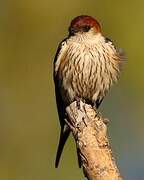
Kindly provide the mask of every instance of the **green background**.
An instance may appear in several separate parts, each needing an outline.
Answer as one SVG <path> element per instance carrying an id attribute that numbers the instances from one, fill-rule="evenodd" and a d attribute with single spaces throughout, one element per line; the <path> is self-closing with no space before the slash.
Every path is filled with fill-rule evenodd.
<path id="1" fill-rule="evenodd" d="M 58 169 L 54 169 L 54 161 L 59 135 L 59 125 L 54 94 L 54 86 L 52 74 L 53 60 L 58 44 L 67 34 L 67 29 L 71 19 L 78 15 L 85 14 L 95 17 L 101 23 L 104 35 L 112 39 L 118 47 L 122 47 L 125 50 L 127 58 L 119 83 L 113 87 L 101 106 L 101 111 L 105 117 L 110 118 L 109 129 L 110 140 L 113 150 L 115 156 L 122 175 L 127 179 L 132 180 L 144 180 L 144 107 L 143 103 L 144 99 L 144 0 L 130 1 L 132 0 L 123 0 L 119 1 L 113 0 L 75 0 L 71 1 L 65 0 L 58 1 L 40 0 L 42 1 L 34 0 L 1 0 L 0 3 L 0 180 L 54 180 L 59 179 L 80 180 L 84 179 L 82 172 L 78 167 L 75 146 L 71 137 L 66 146 Z"/>

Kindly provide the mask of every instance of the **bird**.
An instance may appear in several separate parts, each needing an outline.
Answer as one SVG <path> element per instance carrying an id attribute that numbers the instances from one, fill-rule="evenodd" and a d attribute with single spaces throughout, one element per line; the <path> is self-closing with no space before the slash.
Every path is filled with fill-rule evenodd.
<path id="1" fill-rule="evenodd" d="M 70 129 L 65 122 L 66 116 L 66 107 L 72 103 L 72 102 L 81 100 L 89 104 L 98 109 L 102 101 L 111 87 L 118 80 L 121 71 L 122 57 L 121 52 L 115 46 L 111 40 L 103 35 L 100 23 L 94 18 L 90 16 L 86 15 L 81 15 L 76 17 L 72 20 L 68 29 L 68 36 L 64 40 L 60 42 L 54 60 L 54 78 L 56 101 L 61 129 L 59 143 L 55 163 L 55 167 L 57 168 L 59 163 L 62 152 L 67 139 L 70 133 Z M 79 164 L 80 167 L 80 161 Z"/>

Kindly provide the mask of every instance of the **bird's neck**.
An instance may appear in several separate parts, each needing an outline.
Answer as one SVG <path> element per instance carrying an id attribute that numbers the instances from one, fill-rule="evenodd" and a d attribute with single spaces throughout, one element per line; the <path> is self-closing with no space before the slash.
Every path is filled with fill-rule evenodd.
<path id="1" fill-rule="evenodd" d="M 91 43 L 89 44 L 93 43 L 91 44 L 95 43 L 93 44 L 100 42 L 100 41 L 104 41 L 104 38 L 101 33 L 94 34 L 92 33 L 85 33 L 81 34 L 76 34 L 76 35 L 69 38 L 69 39 L 71 42 L 84 43 L 89 43 L 87 44 Z"/>

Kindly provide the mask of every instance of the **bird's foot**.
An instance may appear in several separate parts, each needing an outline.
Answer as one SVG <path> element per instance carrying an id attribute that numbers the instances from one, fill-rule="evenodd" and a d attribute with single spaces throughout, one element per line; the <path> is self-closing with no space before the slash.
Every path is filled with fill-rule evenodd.
<path id="1" fill-rule="evenodd" d="M 64 120 L 71 130 L 74 131 L 75 129 L 75 124 L 70 121 L 69 121 L 65 118 Z"/>

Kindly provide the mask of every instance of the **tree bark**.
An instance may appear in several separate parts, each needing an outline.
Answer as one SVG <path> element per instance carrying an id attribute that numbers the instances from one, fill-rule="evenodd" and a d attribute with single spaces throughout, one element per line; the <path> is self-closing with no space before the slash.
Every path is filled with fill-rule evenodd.
<path id="1" fill-rule="evenodd" d="M 117 167 L 114 159 L 112 155 L 112 151 L 110 147 L 107 135 L 107 126 L 108 120 L 104 119 L 91 105 L 86 104 L 81 101 L 77 102 L 75 101 L 66 108 L 67 113 L 69 120 L 67 121 L 66 119 L 66 121 L 70 128 L 73 134 L 79 154 L 81 160 L 81 164 L 83 167 L 83 171 L 85 176 L 89 180 L 122 180 L 122 178 Z"/>

